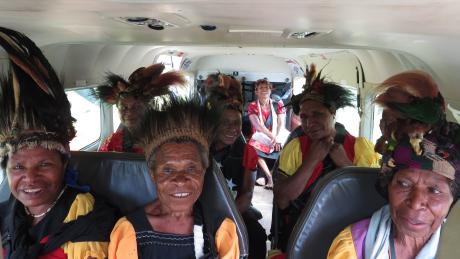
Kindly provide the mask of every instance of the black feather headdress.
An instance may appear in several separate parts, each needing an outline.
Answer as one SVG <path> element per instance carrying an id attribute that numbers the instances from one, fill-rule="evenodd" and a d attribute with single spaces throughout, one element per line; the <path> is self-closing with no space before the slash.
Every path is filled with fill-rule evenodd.
<path id="1" fill-rule="evenodd" d="M 9 61 L 9 70 L 7 75 L 1 75 L 0 82 L 0 155 L 2 161 L 7 156 L 24 147 L 40 147 L 57 150 L 63 153 L 69 153 L 68 143 L 75 135 L 73 124 L 74 120 L 71 116 L 69 102 L 62 86 L 53 68 L 35 43 L 22 33 L 5 28 L 0 27 L 0 44 L 7 53 Z"/>
<path id="2" fill-rule="evenodd" d="M 316 75 L 316 66 L 312 63 L 309 70 L 307 66 L 305 75 L 306 81 L 302 93 L 292 96 L 290 104 L 293 106 L 293 110 L 295 114 L 298 114 L 300 110 L 300 104 L 307 100 L 312 100 L 317 101 L 323 104 L 330 110 L 334 112 L 338 109 L 348 106 L 354 106 L 355 99 L 355 95 L 351 91 L 332 82 L 328 82 L 323 78 L 321 78 L 321 74 L 322 70 Z"/>
<path id="3" fill-rule="evenodd" d="M 120 76 L 112 73 L 108 73 L 106 79 L 105 83 L 97 87 L 95 93 L 96 97 L 109 104 L 116 104 L 121 96 L 133 96 L 137 99 L 147 102 L 153 97 L 168 94 L 169 90 L 169 86 L 174 85 L 183 86 L 186 82 L 185 78 L 179 72 L 172 72 L 162 73 L 165 67 L 162 63 L 158 63 L 147 67 L 142 67 L 137 69 L 131 74 L 127 80 Z"/>
<path id="4" fill-rule="evenodd" d="M 222 110 L 212 108 L 204 102 L 203 103 L 198 95 L 193 95 L 190 97 L 180 97 L 171 95 L 169 99 L 161 105 L 155 102 L 150 105 L 134 135 L 138 137 L 144 148 L 147 161 L 149 163 L 153 154 L 162 144 L 173 141 L 191 141 L 200 145 L 204 150 L 208 151 L 210 145 L 214 139 Z"/>

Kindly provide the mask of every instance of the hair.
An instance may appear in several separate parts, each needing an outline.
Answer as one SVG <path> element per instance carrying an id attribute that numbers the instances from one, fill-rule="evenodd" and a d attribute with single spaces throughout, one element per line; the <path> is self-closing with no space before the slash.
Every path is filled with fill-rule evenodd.
<path id="1" fill-rule="evenodd" d="M 255 88 L 259 87 L 258 86 L 263 84 L 268 85 L 271 90 L 273 87 L 273 86 L 270 81 L 267 80 L 269 79 L 264 78 L 262 79 L 258 79 L 255 83 Z"/>

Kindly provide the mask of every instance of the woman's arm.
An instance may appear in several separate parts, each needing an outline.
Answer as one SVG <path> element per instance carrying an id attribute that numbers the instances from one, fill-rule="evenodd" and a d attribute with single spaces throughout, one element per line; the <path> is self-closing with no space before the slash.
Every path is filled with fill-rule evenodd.
<path id="1" fill-rule="evenodd" d="M 288 207 L 289 203 L 299 197 L 302 193 L 315 168 L 326 156 L 328 154 L 331 143 L 328 139 L 312 142 L 309 150 L 303 161 L 300 148 L 300 143 L 292 141 L 284 148 L 280 157 L 280 163 L 279 170 L 291 163 L 296 163 L 295 159 L 300 166 L 296 169 L 293 169 L 289 176 L 283 176 L 279 172 L 274 187 L 274 196 L 278 206 L 281 209 Z M 299 156 L 296 158 L 291 156 Z"/>
<path id="2" fill-rule="evenodd" d="M 263 133 L 270 137 L 272 140 L 275 138 L 269 129 L 266 128 L 265 125 L 261 124 L 257 115 L 253 114 L 249 115 L 249 118 L 253 128 L 254 128 L 258 131 Z"/>
<path id="3" fill-rule="evenodd" d="M 237 196 L 235 200 L 237 207 L 240 213 L 242 214 L 249 208 L 253 196 L 253 192 L 256 178 L 256 171 L 247 169 L 244 169 L 243 182 L 238 191 Z"/>

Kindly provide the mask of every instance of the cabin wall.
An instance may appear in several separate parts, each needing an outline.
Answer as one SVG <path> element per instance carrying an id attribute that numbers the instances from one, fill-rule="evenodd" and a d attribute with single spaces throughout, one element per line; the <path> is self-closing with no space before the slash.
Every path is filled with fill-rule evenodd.
<path id="1" fill-rule="evenodd" d="M 109 72 L 122 75 L 126 78 L 129 77 L 130 73 L 141 66 L 147 66 L 153 63 L 156 56 L 163 50 L 161 47 L 149 46 L 113 45 L 97 44 L 58 44 L 56 45 L 50 45 L 43 47 L 43 51 L 55 69 L 61 80 L 65 88 L 71 88 L 99 84 L 104 81 L 105 76 Z"/>

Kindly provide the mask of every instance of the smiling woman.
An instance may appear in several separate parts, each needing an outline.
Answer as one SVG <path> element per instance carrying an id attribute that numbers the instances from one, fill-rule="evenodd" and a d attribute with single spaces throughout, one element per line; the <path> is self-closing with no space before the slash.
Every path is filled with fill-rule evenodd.
<path id="1" fill-rule="evenodd" d="M 154 105 L 148 109 L 136 133 L 143 144 L 147 163 L 151 176 L 157 187 L 157 199 L 118 221 L 111 235 L 111 241 L 109 249 L 109 258 L 200 258 L 208 256 L 223 258 L 239 258 L 238 238 L 234 221 L 223 217 L 215 234 L 210 232 L 210 227 L 204 219 L 202 209 L 207 204 L 201 204 L 198 199 L 201 195 L 205 173 L 209 165 L 209 148 L 215 136 L 219 113 L 211 109 L 196 96 L 189 99 L 184 99 L 173 96 L 160 108 Z"/>
<path id="2" fill-rule="evenodd" d="M 332 244 L 327 258 L 436 258 L 440 244 L 441 228 L 452 206 L 460 196 L 458 187 L 460 182 L 460 156 L 458 143 L 459 125 L 445 121 L 444 106 L 444 99 L 439 93 L 435 82 L 428 74 L 417 71 L 409 71 L 391 77 L 382 84 L 383 91 L 376 100 L 395 116 L 395 121 L 391 130 L 390 139 L 384 154 L 378 187 L 383 196 L 388 198 L 389 204 L 374 212 L 371 218 L 360 221 L 348 227 L 339 234 Z"/>
<path id="3" fill-rule="evenodd" d="M 21 33 L 0 27 L 0 44 L 8 52 L 11 65 L 10 73 L 7 78 L 2 75 L 0 94 L 0 156 L 1 169 L 6 170 L 9 186 L 12 194 L 8 200 L 0 205 L 0 226 L 2 237 L 3 253 L 7 259 L 37 258 L 76 259 L 103 258 L 107 256 L 109 232 L 115 221 L 113 211 L 96 199 L 92 195 L 66 183 L 67 166 L 70 155 L 69 143 L 75 135 L 69 102 L 55 73 L 41 52 L 31 40 Z"/>

